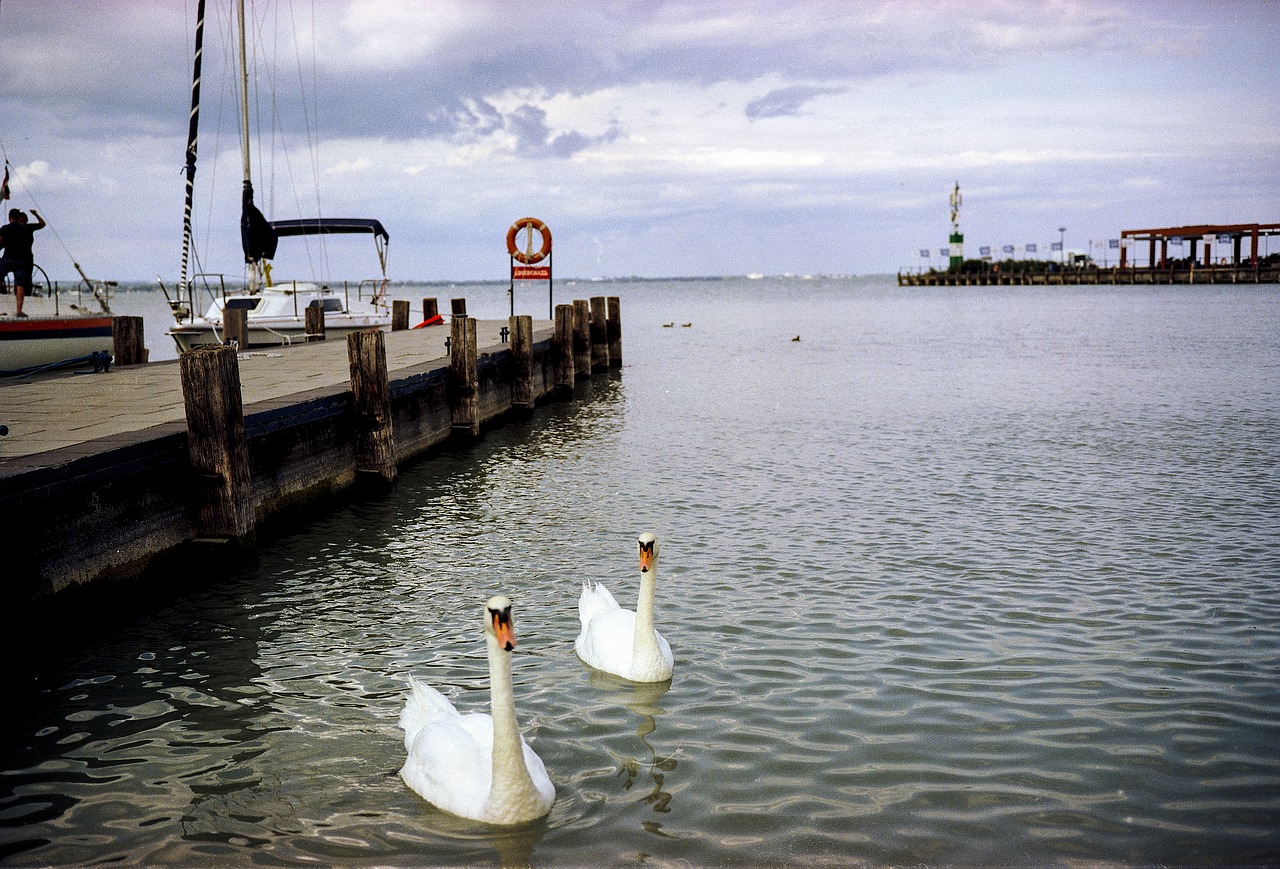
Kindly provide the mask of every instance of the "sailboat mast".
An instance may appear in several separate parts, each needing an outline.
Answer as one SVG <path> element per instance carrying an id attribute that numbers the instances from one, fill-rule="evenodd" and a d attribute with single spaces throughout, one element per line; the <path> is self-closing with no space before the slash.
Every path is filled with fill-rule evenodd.
<path id="1" fill-rule="evenodd" d="M 253 204 L 253 180 L 250 173 L 250 163 L 248 133 L 248 51 L 244 37 L 244 0 L 236 0 L 236 16 L 239 29 L 239 55 L 241 55 L 241 157 L 244 167 L 244 187 L 242 195 L 241 234 L 246 243 L 250 232 L 248 228 L 248 211 L 257 209 Z M 248 291 L 256 292 L 261 280 L 260 268 L 262 262 L 246 250 L 244 254 L 244 262 L 247 266 L 246 282 Z"/>
<path id="2" fill-rule="evenodd" d="M 198 126 L 203 48 L 203 35 L 205 16 L 205 0 L 199 0 L 197 8 L 197 18 L 195 38 L 195 50 L 192 83 L 192 91 L 188 143 L 186 154 L 186 174 L 181 275 L 178 291 L 179 299 L 184 291 L 191 297 L 187 274 L 190 251 L 192 244 L 192 216 L 198 140 Z"/>
<path id="3" fill-rule="evenodd" d="M 245 186 L 251 186 L 250 163 L 249 109 L 248 76 L 244 0 L 237 0 L 237 7 L 239 38 L 239 52 L 241 87 L 241 114 L 243 179 Z"/>

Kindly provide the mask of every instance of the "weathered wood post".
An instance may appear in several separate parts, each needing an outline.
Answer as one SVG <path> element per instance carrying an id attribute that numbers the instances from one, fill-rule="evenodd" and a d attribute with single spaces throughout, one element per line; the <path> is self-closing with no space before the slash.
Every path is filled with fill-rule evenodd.
<path id="1" fill-rule="evenodd" d="M 347 342 L 355 424 L 355 471 L 360 475 L 389 484 L 395 481 L 397 472 L 392 425 L 389 381 L 383 332 L 377 329 L 365 329 L 348 333 Z"/>
<path id="2" fill-rule="evenodd" d="M 187 423 L 189 461 L 198 484 L 195 489 L 196 528 L 201 537 L 228 540 L 239 544 L 253 545 L 256 535 L 248 452 L 245 434 L 237 351 L 229 346 L 209 346 L 194 349 L 180 356 L 180 375 Z"/>
<path id="3" fill-rule="evenodd" d="M 609 363 L 611 367 L 622 367 L 622 351 L 620 305 L 620 298 L 616 297 L 608 297 L 607 301 L 608 311 L 606 327 L 609 350 Z"/>
<path id="4" fill-rule="evenodd" d="M 422 301 L 423 317 L 423 321 L 429 321 L 438 315 L 438 302 L 437 298 L 424 298 Z"/>
<path id="5" fill-rule="evenodd" d="M 454 317 L 463 317 L 467 316 L 466 302 L 466 298 L 453 298 L 451 301 L 451 315 Z"/>
<path id="6" fill-rule="evenodd" d="M 607 318 L 606 299 L 602 296 L 595 296 L 590 298 L 590 310 L 591 368 L 593 373 L 605 371 L 609 368 L 609 352 L 606 322 Z"/>
<path id="7" fill-rule="evenodd" d="M 569 399 L 573 395 L 575 379 L 573 341 L 574 307 L 570 304 L 560 304 L 555 306 L 555 320 L 553 342 L 555 377 L 554 385 L 557 397 Z"/>
<path id="8" fill-rule="evenodd" d="M 583 298 L 573 301 L 574 318 L 573 331 L 574 336 L 573 347 L 575 379 L 581 378 L 585 379 L 590 377 L 591 371 L 591 350 L 590 317 L 589 302 Z"/>
<path id="9" fill-rule="evenodd" d="M 247 310 L 238 308 L 236 309 L 225 309 L 223 313 L 224 332 L 223 337 L 223 343 L 237 346 L 242 350 L 248 350 L 248 335 Z"/>
<path id="10" fill-rule="evenodd" d="M 309 305 L 305 310 L 305 338 L 307 342 L 324 341 L 326 337 L 325 309 L 320 305 Z"/>
<path id="11" fill-rule="evenodd" d="M 531 411 L 534 407 L 532 366 L 532 315 L 516 315 L 509 318 L 511 341 L 510 345 L 515 369 L 512 384 L 512 409 Z"/>
<path id="12" fill-rule="evenodd" d="M 450 399 L 453 434 L 476 439 L 479 435 L 477 348 L 476 323 L 474 318 L 455 315 L 451 318 L 450 355 Z"/>
<path id="13" fill-rule="evenodd" d="M 392 305 L 392 319 L 391 330 L 396 331 L 407 330 L 409 327 L 409 319 L 410 303 L 406 300 L 393 300 Z"/>
<path id="14" fill-rule="evenodd" d="M 141 316 L 116 316 L 112 318 L 113 360 L 115 365 L 122 366 L 145 363 L 148 355 L 144 345 L 144 322 Z"/>

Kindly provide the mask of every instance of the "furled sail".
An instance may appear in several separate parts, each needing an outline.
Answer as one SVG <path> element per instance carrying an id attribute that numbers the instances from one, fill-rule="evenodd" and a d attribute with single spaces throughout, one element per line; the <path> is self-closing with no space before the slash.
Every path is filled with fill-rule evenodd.
<path id="1" fill-rule="evenodd" d="M 242 199 L 241 232 L 242 244 L 246 263 L 251 264 L 272 259 L 277 249 L 278 237 L 271 224 L 254 204 L 254 191 L 250 180 L 244 180 Z"/>

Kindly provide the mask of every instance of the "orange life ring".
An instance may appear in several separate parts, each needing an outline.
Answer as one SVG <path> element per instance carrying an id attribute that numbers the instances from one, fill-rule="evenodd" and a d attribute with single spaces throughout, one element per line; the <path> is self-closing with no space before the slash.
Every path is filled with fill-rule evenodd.
<path id="1" fill-rule="evenodd" d="M 524 217 L 516 221 L 508 231 L 506 239 L 507 248 L 511 256 L 519 262 L 525 264 L 537 263 L 548 256 L 551 251 L 552 243 L 552 237 L 550 231 L 542 221 L 532 217 Z M 519 231 L 525 228 L 530 228 L 530 243 L 533 229 L 541 235 L 541 247 L 537 252 L 519 250 L 516 243 L 516 237 Z"/>

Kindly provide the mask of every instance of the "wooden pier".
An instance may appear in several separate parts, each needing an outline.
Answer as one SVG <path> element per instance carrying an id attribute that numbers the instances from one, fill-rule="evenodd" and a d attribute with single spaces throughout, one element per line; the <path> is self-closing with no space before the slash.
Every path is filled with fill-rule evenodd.
<path id="1" fill-rule="evenodd" d="M 343 339 L 240 352 L 233 346 L 202 348 L 167 362 L 116 367 L 105 373 L 78 374 L 70 371 L 0 382 L 0 507 L 0 552 L 4 553 L 0 602 L 6 610 L 59 599 L 71 587 L 112 587 L 105 581 L 135 579 L 197 563 L 216 571 L 256 547 L 259 530 L 360 485 L 373 493 L 395 481 L 399 465 L 450 441 L 472 441 L 487 425 L 510 413 L 530 412 L 539 401 L 572 397 L 575 382 L 621 365 L 621 325 L 617 298 L 600 297 L 557 307 L 555 321 L 515 316 L 506 321 L 479 321 L 456 313 L 447 326 L 353 333 Z"/>
<path id="2" fill-rule="evenodd" d="M 1068 267 L 1049 270 L 1005 270 L 991 266 L 982 269 L 932 270 L 916 273 L 898 272 L 898 286 L 1034 286 L 1057 285 L 1116 285 L 1239 284 L 1280 283 L 1280 262 L 1271 261 L 1257 265 L 1240 265 L 1182 266 L 1159 268 L 1127 267 Z"/>

